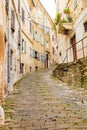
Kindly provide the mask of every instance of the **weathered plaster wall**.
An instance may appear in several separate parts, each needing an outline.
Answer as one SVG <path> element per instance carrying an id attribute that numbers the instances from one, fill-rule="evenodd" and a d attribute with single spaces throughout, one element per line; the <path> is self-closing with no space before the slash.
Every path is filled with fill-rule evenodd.
<path id="1" fill-rule="evenodd" d="M 4 60 L 5 50 L 5 39 L 4 32 L 2 26 L 0 26 L 0 102 L 2 102 L 3 100 L 4 92 L 5 84 L 6 86 L 5 76 L 7 76 L 5 70 L 5 66 L 4 62 L 5 58 Z M 1 104 L 2 103 L 0 103 L 0 104 Z"/>

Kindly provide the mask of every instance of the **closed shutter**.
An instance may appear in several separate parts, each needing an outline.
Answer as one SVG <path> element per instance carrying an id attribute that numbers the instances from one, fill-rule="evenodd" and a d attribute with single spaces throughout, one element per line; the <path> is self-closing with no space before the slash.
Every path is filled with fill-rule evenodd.
<path id="1" fill-rule="evenodd" d="M 20 0 L 18 0 L 18 12 L 20 15 Z"/>
<path id="2" fill-rule="evenodd" d="M 74 0 L 74 10 L 76 8 L 78 4 L 77 0 Z"/>
<path id="3" fill-rule="evenodd" d="M 5 4 L 6 10 L 7 15 L 8 15 L 9 9 L 9 0 L 5 0 Z"/>
<path id="4" fill-rule="evenodd" d="M 32 33 L 32 25 L 30 20 L 30 33 Z"/>
<path id="5" fill-rule="evenodd" d="M 35 50 L 33 50 L 33 58 L 35 58 Z"/>
<path id="6" fill-rule="evenodd" d="M 24 43 L 24 53 L 26 53 L 26 40 Z"/>
<path id="7" fill-rule="evenodd" d="M 22 21 L 24 24 L 25 20 L 25 13 L 23 7 L 22 9 Z"/>
<path id="8" fill-rule="evenodd" d="M 20 46 L 20 30 L 18 30 L 18 46 Z"/>
<path id="9" fill-rule="evenodd" d="M 38 53 L 38 58 L 40 61 L 40 53 Z"/>
<path id="10" fill-rule="evenodd" d="M 15 17 L 14 10 L 11 10 L 11 27 L 12 31 L 15 31 Z"/>

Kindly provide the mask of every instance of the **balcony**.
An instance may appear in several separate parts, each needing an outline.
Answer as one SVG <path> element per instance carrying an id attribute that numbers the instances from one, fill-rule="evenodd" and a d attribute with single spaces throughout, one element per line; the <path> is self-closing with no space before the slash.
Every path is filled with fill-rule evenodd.
<path id="1" fill-rule="evenodd" d="M 72 30 L 73 26 L 73 24 L 68 22 L 64 23 L 63 22 L 63 27 L 68 30 Z"/>
<path id="2" fill-rule="evenodd" d="M 73 28 L 73 23 L 71 22 L 67 22 L 63 23 L 59 23 L 58 26 L 58 32 L 59 34 L 68 35 L 68 34 Z"/>
<path id="3" fill-rule="evenodd" d="M 62 19 L 58 25 L 58 33 L 66 35 L 68 35 L 68 34 L 73 28 L 73 22 L 68 20 L 67 22 L 65 19 Z"/>

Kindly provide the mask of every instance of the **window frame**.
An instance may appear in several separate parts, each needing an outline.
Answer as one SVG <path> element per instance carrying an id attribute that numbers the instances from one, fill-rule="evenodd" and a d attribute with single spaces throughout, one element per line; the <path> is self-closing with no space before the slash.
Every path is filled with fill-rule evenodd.
<path id="1" fill-rule="evenodd" d="M 84 31 L 86 34 L 87 30 L 87 21 L 85 22 L 84 23 Z"/>

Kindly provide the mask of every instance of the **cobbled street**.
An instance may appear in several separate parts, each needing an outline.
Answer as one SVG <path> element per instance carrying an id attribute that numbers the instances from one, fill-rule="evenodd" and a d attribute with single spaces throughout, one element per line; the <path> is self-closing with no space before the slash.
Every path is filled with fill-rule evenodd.
<path id="1" fill-rule="evenodd" d="M 82 88 L 77 88 L 68 87 L 67 84 L 57 80 L 56 78 L 52 77 L 52 71 L 50 68 L 50 70 L 35 72 L 26 76 L 26 77 L 21 80 L 21 82 L 16 85 L 15 89 L 13 94 L 9 95 L 5 102 L 4 108 L 5 108 L 6 117 L 5 126 L 3 126 L 0 130 L 87 130 L 87 90 L 86 90 Z"/>

